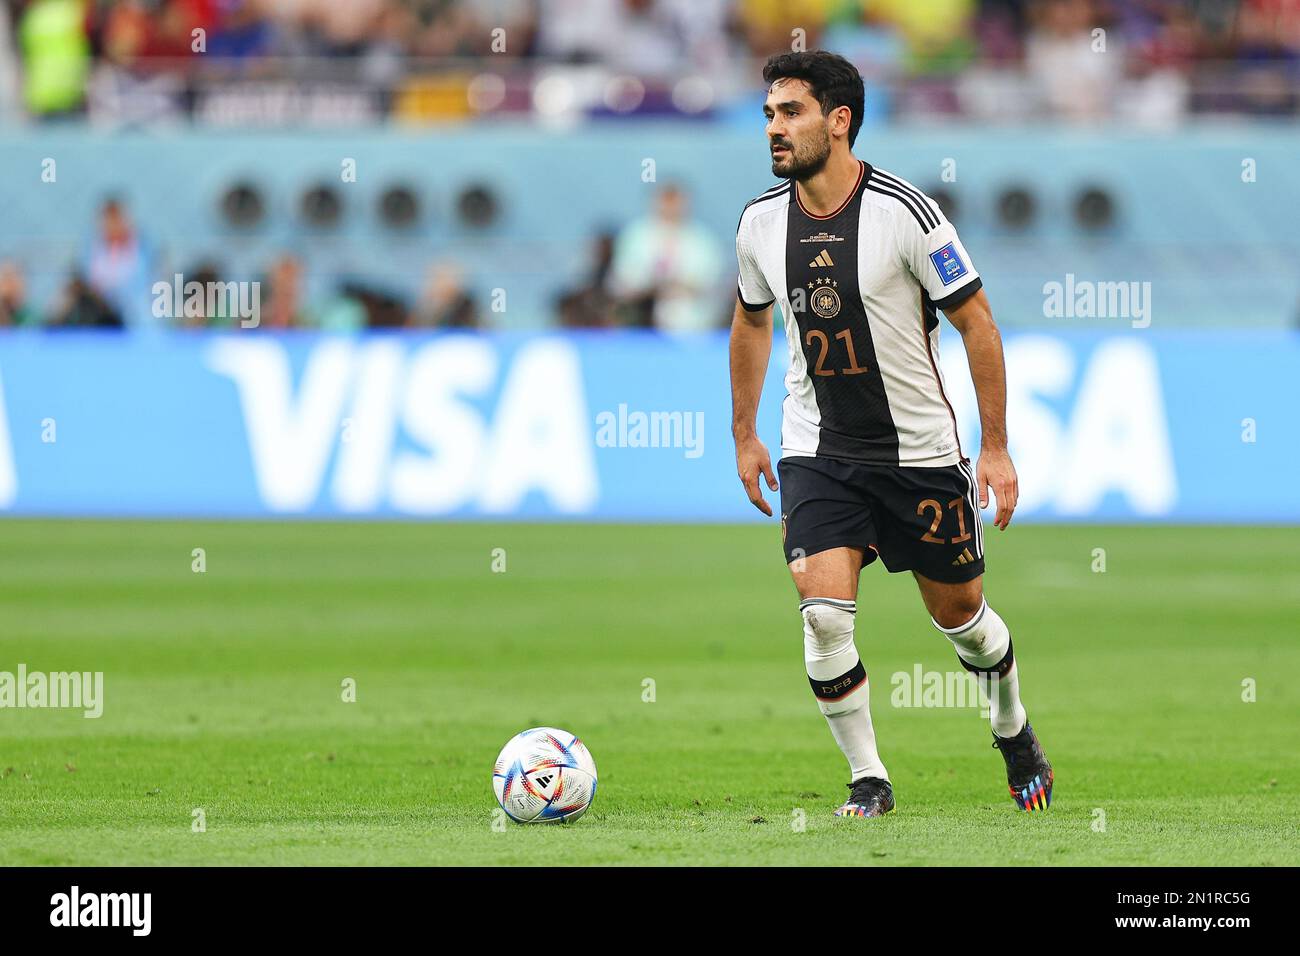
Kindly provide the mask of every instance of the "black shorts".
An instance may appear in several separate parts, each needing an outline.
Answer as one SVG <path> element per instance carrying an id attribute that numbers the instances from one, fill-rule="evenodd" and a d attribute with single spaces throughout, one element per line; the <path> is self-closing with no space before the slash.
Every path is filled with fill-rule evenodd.
<path id="1" fill-rule="evenodd" d="M 778 466 L 781 500 L 783 544 L 788 562 L 837 547 L 856 547 L 865 550 L 864 566 L 879 556 L 890 573 L 912 570 L 939 582 L 962 583 L 978 577 L 984 570 L 983 540 L 973 469 L 967 459 L 950 466 L 922 467 L 864 464 L 829 458 L 800 456 L 780 459 Z"/>

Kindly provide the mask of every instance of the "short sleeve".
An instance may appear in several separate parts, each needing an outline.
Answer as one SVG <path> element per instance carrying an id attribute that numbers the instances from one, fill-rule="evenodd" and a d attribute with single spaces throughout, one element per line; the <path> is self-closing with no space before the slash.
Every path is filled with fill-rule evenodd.
<path id="1" fill-rule="evenodd" d="M 926 197 L 923 204 L 918 200 L 906 206 L 899 205 L 898 216 L 902 254 L 909 269 L 938 309 L 947 309 L 957 305 L 982 287 L 982 280 L 954 228 L 934 202 Z"/>
<path id="2" fill-rule="evenodd" d="M 775 299 L 758 264 L 754 251 L 750 243 L 747 224 L 743 216 L 737 230 L 736 251 L 739 273 L 737 295 L 742 306 L 748 311 L 759 311 L 771 305 Z"/>

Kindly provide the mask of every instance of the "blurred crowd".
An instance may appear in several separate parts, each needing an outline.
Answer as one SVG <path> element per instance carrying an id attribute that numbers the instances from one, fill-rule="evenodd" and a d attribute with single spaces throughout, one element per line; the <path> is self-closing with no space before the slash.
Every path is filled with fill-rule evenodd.
<path id="1" fill-rule="evenodd" d="M 758 63 L 771 53 L 799 44 L 843 52 L 867 75 L 877 119 L 938 114 L 1003 119 L 1048 116 L 1166 122 L 1195 112 L 1296 113 L 1300 46 L 1300 2 L 1294 0 L 572 0 L 0 0 L 0 116 L 42 118 L 84 114 L 109 122 L 145 123 L 194 117 L 205 122 L 277 123 L 286 118 L 434 121 L 485 114 L 525 114 L 572 110 L 588 114 L 717 113 L 753 94 Z"/>
<path id="2" fill-rule="evenodd" d="M 372 328 L 477 329 L 491 325 L 490 305 L 473 292 L 460 266 L 451 259 L 430 262 L 419 294 L 408 298 L 360 279 L 333 279 L 323 296 L 308 295 L 307 266 L 300 255 L 286 250 L 273 257 L 260 275 L 242 280 L 224 274 L 220 263 L 205 260 L 173 272 L 148 236 L 136 225 L 123 199 L 112 195 L 101 202 L 96 223 L 52 301 L 43 306 L 30 300 L 24 263 L 17 258 L 0 259 L 0 328 L 215 329 L 308 329 L 342 332 Z M 731 318 L 733 264 L 715 234 L 691 218 L 688 193 L 680 184 L 668 183 L 659 187 L 648 215 L 597 235 L 592 244 L 590 268 L 555 298 L 554 313 L 558 324 L 571 328 L 639 327 L 674 333 L 720 328 Z"/>

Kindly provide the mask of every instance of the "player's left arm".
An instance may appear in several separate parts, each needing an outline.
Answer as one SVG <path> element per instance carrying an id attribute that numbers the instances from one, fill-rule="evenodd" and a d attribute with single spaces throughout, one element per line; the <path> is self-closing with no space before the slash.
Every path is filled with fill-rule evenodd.
<path id="1" fill-rule="evenodd" d="M 1007 447 L 1005 370 L 1001 339 L 977 270 L 956 232 L 936 202 L 907 186 L 900 191 L 913 202 L 897 204 L 894 208 L 900 252 L 905 263 L 935 306 L 943 311 L 963 338 L 979 406 L 982 428 L 982 445 L 976 468 L 980 508 L 987 507 L 990 486 L 997 499 L 996 526 L 1004 531 L 1011 519 L 1018 496 L 1018 481 Z"/>
<path id="2" fill-rule="evenodd" d="M 1018 497 L 1018 478 L 1008 451 L 1006 421 L 1006 378 L 1002 341 L 985 292 L 981 288 L 944 311 L 950 322 L 962 336 L 979 407 L 981 423 L 981 448 L 976 468 L 980 508 L 988 505 L 988 490 L 990 485 L 998 503 L 994 524 L 1004 531 L 1010 522 Z"/>

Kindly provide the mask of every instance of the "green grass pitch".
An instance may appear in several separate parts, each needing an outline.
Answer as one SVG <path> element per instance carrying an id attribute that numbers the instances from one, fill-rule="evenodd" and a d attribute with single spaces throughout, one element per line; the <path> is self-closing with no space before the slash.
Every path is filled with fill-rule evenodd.
<path id="1" fill-rule="evenodd" d="M 956 668 L 949 644 L 929 625 L 910 577 L 867 568 L 859 601 L 858 640 L 871 676 L 875 726 L 898 796 L 898 813 L 883 820 L 833 819 L 848 773 L 810 696 L 802 668 L 801 622 L 773 526 L 712 526 L 3 521 L 0 525 L 0 669 L 104 671 L 106 705 L 98 721 L 66 710 L 0 710 L 0 864 L 1074 864 L 1297 864 L 1300 572 L 1296 528 L 989 527 L 987 592 L 1015 634 L 1025 704 L 1058 773 L 1053 808 L 1033 817 L 1016 811 L 978 709 L 891 707 L 893 673 Z M 542 723 L 569 729 L 587 741 L 602 776 L 593 810 L 571 826 L 494 826 L 491 761 L 512 733 Z M 193 549 L 205 549 L 206 573 L 191 571 Z M 356 680 L 356 702 L 342 701 L 343 679 Z M 1106 572 L 1093 572 L 1094 548 L 1105 549 Z M 491 569 L 496 548 L 505 549 L 505 573 Z M 1255 681 L 1255 701 L 1242 701 L 1245 680 Z"/>

